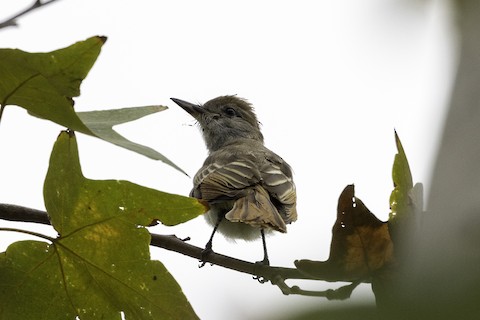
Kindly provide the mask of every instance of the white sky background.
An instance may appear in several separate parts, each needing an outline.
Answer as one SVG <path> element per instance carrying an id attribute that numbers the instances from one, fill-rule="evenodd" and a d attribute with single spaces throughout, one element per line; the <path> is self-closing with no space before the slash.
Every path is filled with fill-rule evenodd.
<path id="1" fill-rule="evenodd" d="M 193 177 L 207 154 L 200 134 L 190 116 L 168 99 L 174 97 L 193 102 L 204 102 L 219 95 L 234 94 L 247 98 L 256 108 L 268 147 L 283 157 L 294 169 L 298 195 L 299 220 L 289 227 L 289 234 L 272 236 L 267 241 L 272 265 L 291 267 L 295 259 L 327 260 L 338 197 L 346 184 L 355 183 L 357 196 L 382 220 L 388 219 L 392 162 L 396 151 L 393 130 L 397 129 L 407 154 L 415 181 L 423 181 L 427 190 L 455 65 L 455 44 L 447 1 L 400 1 L 396 0 L 330 1 L 121 1 L 63 0 L 20 19 L 20 27 L 0 30 L 0 47 L 36 52 L 56 50 L 95 35 L 105 35 L 109 38 L 92 70 L 81 87 L 82 95 L 76 99 L 76 111 L 83 111 L 158 104 L 167 105 L 171 109 L 116 128 L 126 137 L 160 151 Z M 259 284 L 247 275 L 209 265 L 198 270 L 196 260 L 154 248 L 151 256 L 162 261 L 179 282 L 198 315 L 203 319 L 262 319 L 275 312 L 284 314 L 299 308 L 336 307 L 373 298 L 369 285 L 360 286 L 348 302 L 329 302 L 319 298 L 283 296 L 277 287 Z M 52 146 L 62 127 L 28 116 L 23 109 L 11 106 L 6 109 L 0 127 L 0 201 L 43 209 L 42 187 Z M 84 174 L 90 179 L 123 179 L 164 191 L 187 195 L 191 187 L 191 179 L 161 163 L 79 134 L 80 157 Z M 214 241 L 214 251 L 251 261 L 262 260 L 261 241 L 229 243 L 220 234 Z M 174 228 L 158 226 L 151 231 L 191 238 L 192 245 L 204 246 L 212 230 L 199 218 Z M 7 17 L 28 5 L 30 1 L 0 0 L 0 18 Z M 4 250 L 9 242 L 26 236 L 0 233 L 0 250 Z M 298 282 L 307 288 L 320 290 L 336 287 L 340 284 Z M 32 229 L 55 235 L 50 228 L 32 225 Z M 25 226 L 1 221 L 2 225 Z"/>

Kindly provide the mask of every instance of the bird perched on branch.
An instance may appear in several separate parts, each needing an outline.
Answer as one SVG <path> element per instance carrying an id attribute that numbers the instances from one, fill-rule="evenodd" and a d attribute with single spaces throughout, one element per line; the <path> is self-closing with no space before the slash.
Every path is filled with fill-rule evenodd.
<path id="1" fill-rule="evenodd" d="M 194 187 L 189 195 L 208 202 L 210 209 L 205 216 L 207 220 L 214 228 L 211 236 L 204 250 L 205 255 L 211 252 L 213 236 L 217 230 L 228 238 L 251 240 L 262 236 L 264 255 L 263 264 L 269 264 L 264 234 L 275 230 L 283 233 L 287 231 L 286 225 L 297 219 L 295 187 L 290 166 L 279 156 L 264 146 L 264 140 L 253 107 L 246 100 L 233 96 L 222 96 L 211 100 L 201 106 L 173 98 L 171 99 L 196 119 L 201 128 L 209 154 L 203 165 L 196 174 L 193 181 Z"/>

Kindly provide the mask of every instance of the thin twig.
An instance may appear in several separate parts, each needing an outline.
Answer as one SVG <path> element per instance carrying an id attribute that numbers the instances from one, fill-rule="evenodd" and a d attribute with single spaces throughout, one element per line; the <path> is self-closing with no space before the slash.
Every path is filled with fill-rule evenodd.
<path id="1" fill-rule="evenodd" d="M 18 13 L 2 22 L 0 22 L 0 29 L 10 27 L 18 26 L 17 19 L 41 7 L 43 7 L 59 0 L 51 0 L 42 2 L 41 0 L 37 0 L 33 3 L 27 8 Z"/>
<path id="2" fill-rule="evenodd" d="M 341 287 L 336 289 L 329 289 L 324 291 L 320 291 L 304 290 L 297 286 L 289 287 L 281 277 L 278 277 L 271 282 L 279 287 L 283 294 L 288 295 L 293 295 L 293 294 L 306 296 L 325 297 L 329 300 L 344 300 L 350 298 L 352 291 L 363 281 L 357 281 L 347 285 Z"/>

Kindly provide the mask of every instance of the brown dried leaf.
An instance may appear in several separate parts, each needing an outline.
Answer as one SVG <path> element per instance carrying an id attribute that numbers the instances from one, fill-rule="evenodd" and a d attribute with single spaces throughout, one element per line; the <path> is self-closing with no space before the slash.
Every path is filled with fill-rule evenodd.
<path id="1" fill-rule="evenodd" d="M 325 261 L 300 260 L 295 262 L 296 267 L 301 271 L 318 278 L 329 281 L 355 281 L 370 282 L 377 272 L 394 261 L 393 246 L 388 228 L 388 224 L 377 219 L 360 200 L 354 196 L 354 185 L 348 185 L 343 191 L 339 198 L 337 213 L 337 219 L 334 225 L 329 259 Z"/>

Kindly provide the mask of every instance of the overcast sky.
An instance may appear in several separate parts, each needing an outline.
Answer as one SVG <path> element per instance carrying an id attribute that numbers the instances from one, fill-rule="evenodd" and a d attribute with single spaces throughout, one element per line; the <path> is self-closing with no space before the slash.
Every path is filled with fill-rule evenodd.
<path id="1" fill-rule="evenodd" d="M 109 36 L 99 58 L 81 88 L 82 94 L 76 101 L 76 110 L 83 111 L 159 104 L 169 106 L 168 110 L 117 128 L 125 137 L 160 151 L 193 177 L 207 155 L 199 132 L 190 116 L 168 99 L 174 97 L 193 102 L 204 102 L 219 95 L 234 94 L 248 99 L 256 108 L 268 147 L 283 157 L 293 167 L 297 186 L 299 219 L 286 233 L 267 238 L 272 265 L 291 267 L 295 259 L 327 260 L 329 251 L 331 228 L 335 220 L 338 196 L 347 184 L 355 183 L 357 196 L 382 220 L 387 220 L 389 209 L 388 199 L 392 188 L 391 169 L 395 152 L 394 127 L 398 132 L 408 156 L 415 181 L 423 182 L 427 191 L 435 152 L 447 104 L 456 60 L 455 41 L 447 1 L 399 1 L 395 0 L 333 1 L 147 1 L 62 0 L 19 20 L 20 27 L 0 30 L 0 46 L 34 52 L 55 50 L 95 35 Z M 179 282 L 199 316 L 204 319 L 262 319 L 274 312 L 288 313 L 296 308 L 322 306 L 340 306 L 373 298 L 369 285 L 356 289 L 350 302 L 330 302 L 315 298 L 283 296 L 277 288 L 267 284 L 260 285 L 249 276 L 213 266 L 197 269 L 197 261 L 158 249 L 152 249 L 152 256 L 162 261 Z M 29 116 L 21 108 L 7 107 L 0 125 L 1 170 L 0 201 L 44 209 L 42 189 L 51 149 L 61 127 Z M 81 163 L 85 175 L 92 179 L 124 179 L 164 191 L 188 195 L 192 180 L 168 166 L 89 137 L 78 135 Z M 211 231 L 201 217 L 174 228 L 156 227 L 151 231 L 192 238 L 191 244 L 205 246 Z M 261 241 L 233 244 L 218 236 L 214 242 L 214 251 L 251 261 L 262 259 Z M 4 0 L 0 2 L 0 20 L 28 5 L 32 1 Z M 340 286 L 321 282 L 302 283 L 307 288 L 320 290 Z M 24 235 L 0 234 L 2 251 L 9 240 L 24 239 Z M 30 226 L 55 236 L 49 227 Z"/>

